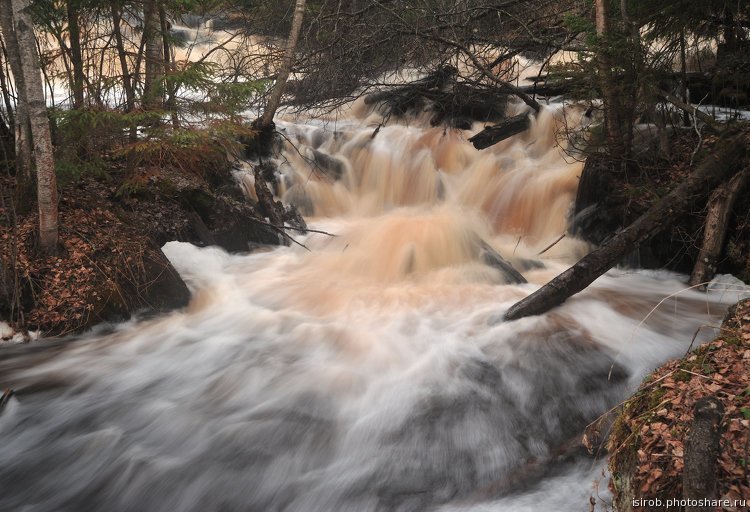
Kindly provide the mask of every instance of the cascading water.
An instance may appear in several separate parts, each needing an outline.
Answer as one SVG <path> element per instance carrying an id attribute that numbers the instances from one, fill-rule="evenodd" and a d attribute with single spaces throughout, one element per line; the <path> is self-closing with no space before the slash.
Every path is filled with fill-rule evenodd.
<path id="1" fill-rule="evenodd" d="M 358 113 L 356 105 L 348 119 L 336 123 L 279 123 L 290 141 L 279 162 L 279 193 L 305 211 L 313 227 L 336 235 L 313 233 L 297 238 L 309 251 L 297 245 L 244 255 L 229 255 L 217 249 L 170 242 L 164 249 L 194 292 L 189 308 L 163 317 L 130 322 L 48 348 L 0 349 L 0 384 L 18 391 L 0 417 L 0 511 L 261 511 L 584 510 L 601 465 L 575 451 L 584 426 L 628 394 L 651 367 L 685 351 L 697 327 L 714 322 L 736 295 L 681 292 L 683 277 L 664 272 L 613 271 L 550 314 L 508 323 L 501 316 L 509 306 L 567 266 L 586 250 L 585 244 L 567 237 L 540 256 L 536 255 L 563 232 L 582 166 L 564 155 L 556 143 L 556 130 L 571 111 L 546 108 L 528 133 L 479 153 L 466 142 L 468 132 L 431 127 L 417 119 L 408 125 L 392 123 L 373 133 L 381 118 Z M 498 261 L 500 256 L 515 266 L 531 284 L 518 284 Z M 654 310 L 662 297 L 677 294 Z"/>

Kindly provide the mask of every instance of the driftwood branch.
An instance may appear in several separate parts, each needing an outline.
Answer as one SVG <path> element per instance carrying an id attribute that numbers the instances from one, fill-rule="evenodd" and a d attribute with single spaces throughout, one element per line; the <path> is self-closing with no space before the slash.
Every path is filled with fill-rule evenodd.
<path id="1" fill-rule="evenodd" d="M 714 154 L 706 159 L 681 183 L 667 195 L 660 200 L 629 226 L 617 233 L 606 243 L 583 258 L 577 263 L 545 285 L 511 307 L 505 315 L 505 320 L 514 320 L 528 316 L 541 314 L 561 304 L 571 296 L 581 291 L 615 265 L 621 258 L 664 229 L 697 201 L 704 197 L 717 185 L 734 174 L 741 168 L 748 144 L 746 132 L 723 137 Z"/>

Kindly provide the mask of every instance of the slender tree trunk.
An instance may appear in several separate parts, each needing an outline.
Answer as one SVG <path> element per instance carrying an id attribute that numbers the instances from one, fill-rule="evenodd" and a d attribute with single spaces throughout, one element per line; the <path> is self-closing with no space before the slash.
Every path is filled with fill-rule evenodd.
<path id="1" fill-rule="evenodd" d="M 37 182 L 37 199 L 39 215 L 39 234 L 41 250 L 48 255 L 56 252 L 58 237 L 57 188 L 49 120 L 47 115 L 43 84 L 41 79 L 39 58 L 30 14 L 28 10 L 31 0 L 12 0 L 14 24 L 17 39 L 32 135 Z"/>
<path id="2" fill-rule="evenodd" d="M 8 122 L 6 124 L 6 119 L 4 115 L 0 115 L 0 145 L 2 145 L 4 156 L 6 152 L 6 148 L 12 148 L 14 145 L 14 135 L 12 127 L 12 123 Z M 4 157 L 2 160 L 6 160 Z"/>
<path id="3" fill-rule="evenodd" d="M 73 92 L 75 80 L 71 60 L 72 52 L 64 37 L 65 26 L 63 25 L 51 20 L 46 25 L 46 31 L 55 38 L 60 48 L 59 61 L 61 61 L 65 69 L 69 87 L 71 93 Z M 41 56 L 42 52 L 41 45 L 37 44 L 38 52 Z M 54 90 L 50 89 L 50 93 L 52 94 Z M 74 103 L 74 99 L 71 98 L 71 102 Z"/>
<path id="4" fill-rule="evenodd" d="M 33 191 L 34 183 L 32 153 L 32 141 L 27 98 L 16 31 L 14 24 L 12 0 L 0 0 L 0 28 L 3 32 L 7 56 L 16 87 L 17 101 L 15 116 L 15 164 L 16 192 L 15 203 L 20 214 L 30 210 L 33 205 Z"/>
<path id="5" fill-rule="evenodd" d="M 122 80 L 126 103 L 125 108 L 125 112 L 132 112 L 135 108 L 135 94 L 133 80 L 128 63 L 126 50 L 124 44 L 121 28 L 122 18 L 121 7 L 117 1 L 114 0 L 110 2 L 110 11 L 112 17 L 113 29 L 118 57 L 122 75 Z M 132 125 L 129 134 L 129 142 L 134 143 L 137 139 L 137 127 Z"/>
<path id="6" fill-rule="evenodd" d="M 123 87 L 126 99 L 126 112 L 130 112 L 134 110 L 135 106 L 135 95 L 132 82 L 132 79 L 127 60 L 127 53 L 124 44 L 121 29 L 122 16 L 119 4 L 115 1 L 111 1 L 110 4 L 111 15 L 112 15 L 113 28 L 118 56 L 122 74 L 123 83 Z"/>
<path id="7" fill-rule="evenodd" d="M 104 107 L 103 89 L 105 84 L 104 78 L 107 74 L 104 69 L 106 64 L 109 70 L 109 76 L 113 76 L 114 67 L 111 62 L 108 62 L 109 55 L 109 51 L 101 51 L 98 65 L 96 69 L 96 74 L 94 77 L 96 81 L 96 86 L 93 87 L 88 77 L 86 77 L 86 84 L 89 91 L 95 91 L 94 95 L 94 99 L 98 107 L 103 109 Z M 104 47 L 105 50 L 109 50 L 115 35 L 110 35 Z"/>
<path id="8" fill-rule="evenodd" d="M 141 40 L 138 47 L 136 54 L 131 76 L 134 90 L 137 90 L 141 82 L 142 69 L 142 65 L 144 58 L 146 42 L 146 38 L 141 36 Z"/>
<path id="9" fill-rule="evenodd" d="M 162 36 L 164 56 L 164 64 L 165 76 L 174 71 L 172 54 L 169 35 L 169 23 L 166 17 L 166 13 L 163 4 L 159 4 L 159 17 Z M 166 108 L 170 111 L 173 128 L 179 128 L 179 119 L 176 110 L 176 93 L 175 86 L 168 84 L 165 79 L 166 93 Z"/>
<path id="10" fill-rule="evenodd" d="M 15 124 L 15 119 L 14 108 L 7 78 L 5 72 L 4 60 L 5 52 L 3 51 L 0 55 L 0 92 L 3 97 L 3 101 L 8 117 L 9 126 L 12 131 Z M 0 46 L 4 51 L 5 45 L 0 38 Z M 2 26 L 0 25 L 0 31 Z"/>
<path id="11" fill-rule="evenodd" d="M 634 134 L 633 126 L 635 125 L 639 89 L 641 88 L 638 82 L 639 77 L 642 73 L 645 61 L 639 26 L 630 17 L 628 10 L 628 0 L 620 0 L 620 8 L 623 26 L 620 36 L 625 43 L 625 72 L 624 79 L 620 85 L 621 95 L 618 107 L 619 111 L 620 129 L 623 134 L 623 167 L 632 157 Z"/>
<path id="12" fill-rule="evenodd" d="M 570 297 L 584 289 L 642 243 L 659 233 L 677 219 L 688 207 L 692 206 L 718 184 L 741 169 L 747 149 L 747 132 L 738 135 L 727 137 L 722 141 L 713 155 L 707 158 L 681 183 L 673 190 L 650 208 L 640 217 L 629 226 L 617 233 L 606 243 L 583 258 L 573 266 L 533 293 L 512 306 L 505 315 L 505 320 L 513 320 L 529 316 L 541 314 L 561 304 Z"/>
<path id="13" fill-rule="evenodd" d="M 38 61 L 38 66 L 42 74 L 43 79 L 43 83 L 46 84 L 49 95 L 50 102 L 52 107 L 55 108 L 55 89 L 53 81 L 48 72 L 44 61 L 40 57 Z M 43 51 L 40 43 L 38 39 L 34 36 L 34 40 L 36 44 L 36 54 L 38 57 L 42 55 Z"/>
<path id="14" fill-rule="evenodd" d="M 268 103 L 261 119 L 260 128 L 270 127 L 276 111 L 280 104 L 286 82 L 291 72 L 294 61 L 294 56 L 303 21 L 305 5 L 305 0 L 296 0 L 294 13 L 292 23 L 281 66 L 277 75 L 275 83 Z"/>
<path id="15" fill-rule="evenodd" d="M 686 39 L 684 29 L 680 33 L 680 53 L 681 75 L 681 86 L 682 100 L 686 105 L 690 105 L 690 100 L 688 87 L 687 76 L 686 47 Z M 688 111 L 683 111 L 683 123 L 686 127 L 691 125 L 690 118 Z"/>
<path id="16" fill-rule="evenodd" d="M 163 45 L 160 33 L 157 5 L 157 0 L 144 0 L 144 29 L 143 36 L 145 43 L 145 72 L 143 96 L 143 105 L 145 110 L 157 110 L 163 107 L 163 87 L 162 80 L 164 72 L 164 62 Z"/>
<path id="17" fill-rule="evenodd" d="M 8 162 L 15 158 L 15 147 L 14 110 L 4 70 L 4 53 L 0 52 L 0 92 L 3 98 L 3 104 L 5 108 L 5 114 L 0 113 L 0 140 L 2 140 L 2 160 Z M 3 47 L 1 38 L 0 40 L 0 47 Z"/>
<path id="18" fill-rule="evenodd" d="M 68 27 L 70 40 L 71 60 L 73 71 L 73 81 L 72 85 L 73 99 L 73 108 L 78 109 L 82 108 L 84 104 L 84 84 L 85 78 L 80 36 L 79 19 L 79 13 L 77 4 L 77 0 L 67 0 L 66 5 L 67 9 Z"/>
<path id="19" fill-rule="evenodd" d="M 615 158 L 622 158 L 625 154 L 625 141 L 622 124 L 622 114 L 620 110 L 620 93 L 612 72 L 612 61 L 608 39 L 610 35 L 610 26 L 608 0 L 595 0 L 596 14 L 596 30 L 598 38 L 598 48 L 596 54 L 599 84 L 602 93 L 605 111 L 605 130 L 607 145 L 610 155 Z"/>

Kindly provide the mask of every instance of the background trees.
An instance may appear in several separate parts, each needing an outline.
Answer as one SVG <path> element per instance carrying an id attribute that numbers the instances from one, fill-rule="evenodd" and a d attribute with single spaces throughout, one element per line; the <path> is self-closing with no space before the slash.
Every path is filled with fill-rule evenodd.
<path id="1" fill-rule="evenodd" d="M 747 55 L 750 9 L 745 3 L 715 0 L 699 5 L 683 0 L 654 3 L 640 0 L 397 0 L 310 0 L 303 2 L 260 0 L 60 0 L 31 2 L 30 12 L 36 29 L 35 45 L 55 141 L 58 173 L 65 180 L 87 170 L 103 169 L 101 156 L 145 147 L 138 140 L 166 142 L 178 130 L 209 126 L 218 121 L 229 121 L 241 131 L 243 113 L 269 121 L 282 101 L 302 107 L 332 107 L 373 90 L 434 76 L 429 96 L 390 96 L 392 112 L 397 114 L 426 102 L 438 105 L 435 121 L 461 125 L 460 114 L 487 120 L 503 108 L 504 97 L 516 95 L 536 112 L 538 91 L 588 102 L 604 111 L 603 141 L 609 154 L 625 164 L 632 158 L 632 125 L 638 120 L 652 121 L 663 128 L 673 120 L 664 104 L 679 100 L 685 111 L 683 122 L 693 125 L 697 114 L 684 106 L 701 101 L 738 107 L 748 102 L 750 67 Z M 31 126 L 18 44 L 8 8 L 4 10 L 0 78 L 0 140 L 4 162 L 16 178 L 17 207 L 27 207 L 31 180 Z M 300 34 L 293 49 L 287 46 L 288 34 Z M 465 103 L 475 97 L 470 109 Z"/>

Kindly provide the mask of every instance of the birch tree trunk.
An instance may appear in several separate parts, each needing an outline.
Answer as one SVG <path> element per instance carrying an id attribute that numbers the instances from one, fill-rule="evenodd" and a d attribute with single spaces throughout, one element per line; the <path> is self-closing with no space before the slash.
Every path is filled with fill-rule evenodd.
<path id="1" fill-rule="evenodd" d="M 58 232 L 57 189 L 54 160 L 49 121 L 46 110 L 46 105 L 34 32 L 30 14 L 27 10 L 32 0 L 12 0 L 12 11 L 21 65 L 21 72 L 30 122 L 37 182 L 37 200 L 39 215 L 39 229 L 40 249 L 47 254 L 54 254 L 57 248 Z"/>
<path id="2" fill-rule="evenodd" d="M 8 59 L 15 84 L 18 98 L 14 119 L 15 143 L 15 158 L 16 192 L 15 203 L 19 212 L 24 213 L 30 209 L 33 203 L 30 199 L 33 195 L 33 184 L 32 141 L 27 102 L 17 38 L 14 25 L 12 0 L 0 0 L 0 28 L 3 33 Z"/>
<path id="3" fill-rule="evenodd" d="M 281 66 L 277 75 L 275 83 L 268 103 L 261 119 L 260 127 L 263 129 L 271 126 L 275 113 L 280 104 L 286 82 L 291 72 L 294 61 L 294 56 L 304 16 L 305 0 L 296 0 L 292 23 Z"/>

